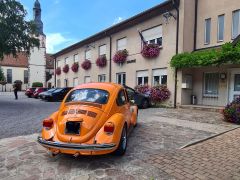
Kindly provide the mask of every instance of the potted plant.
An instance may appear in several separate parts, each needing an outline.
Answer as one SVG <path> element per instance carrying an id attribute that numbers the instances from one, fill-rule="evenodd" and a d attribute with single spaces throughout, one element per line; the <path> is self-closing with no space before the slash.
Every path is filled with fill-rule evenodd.
<path id="1" fill-rule="evenodd" d="M 99 67 L 104 67 L 108 64 L 107 63 L 106 55 L 102 55 L 98 57 L 96 61 L 96 65 Z"/>
<path id="2" fill-rule="evenodd" d="M 61 68 L 59 66 L 58 69 L 57 67 L 55 71 L 56 75 L 60 75 L 61 73 Z"/>
<path id="3" fill-rule="evenodd" d="M 142 56 L 146 58 L 154 58 L 159 56 L 160 52 L 159 45 L 157 44 L 145 44 L 143 47 L 142 51 L 141 52 Z"/>
<path id="4" fill-rule="evenodd" d="M 81 65 L 81 67 L 85 70 L 87 70 L 91 68 L 91 64 L 90 60 L 85 60 Z"/>
<path id="5" fill-rule="evenodd" d="M 65 64 L 64 68 L 63 66 L 63 71 L 64 73 L 68 73 L 69 69 L 69 65 L 67 64 Z"/>
<path id="6" fill-rule="evenodd" d="M 113 58 L 113 61 L 118 64 L 123 64 L 126 60 L 128 55 L 128 51 L 125 49 L 123 50 L 121 50 L 117 51 Z"/>
<path id="7" fill-rule="evenodd" d="M 78 73 L 79 65 L 76 61 L 74 64 L 73 62 L 72 68 L 71 66 L 72 71 L 76 73 L 77 71 Z"/>

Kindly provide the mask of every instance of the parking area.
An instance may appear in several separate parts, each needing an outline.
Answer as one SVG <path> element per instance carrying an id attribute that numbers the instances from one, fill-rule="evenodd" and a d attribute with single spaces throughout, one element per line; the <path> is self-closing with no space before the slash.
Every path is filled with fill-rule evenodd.
<path id="1" fill-rule="evenodd" d="M 0 179 L 82 179 L 147 179 L 181 179 L 161 166 L 162 158 L 170 156 L 172 152 L 179 152 L 181 147 L 189 143 L 238 127 L 234 125 L 226 123 L 221 120 L 221 115 L 213 112 L 205 112 L 189 110 L 182 110 L 158 108 L 152 108 L 139 111 L 138 125 L 131 134 L 128 143 L 128 148 L 126 153 L 123 157 L 119 157 L 111 155 L 99 156 L 81 156 L 76 158 L 68 155 L 59 155 L 55 157 L 51 157 L 40 145 L 36 143 L 36 139 L 41 128 L 41 121 L 44 117 L 57 109 L 60 103 L 55 103 L 41 102 L 40 100 L 30 99 L 21 96 L 17 102 L 6 97 L 0 96 L 0 113 L 1 122 L 4 121 L 4 127 L 1 126 L 1 130 L 0 151 Z M 15 136 L 8 138 L 8 136 L 12 136 L 12 131 Z M 174 168 L 174 162 L 171 161 L 172 167 Z M 3 105 L 9 108 L 2 109 Z M 11 128 L 8 130 L 3 130 L 7 127 Z M 161 157 L 159 161 L 157 157 Z M 18 135 L 22 136 L 14 137 Z"/>

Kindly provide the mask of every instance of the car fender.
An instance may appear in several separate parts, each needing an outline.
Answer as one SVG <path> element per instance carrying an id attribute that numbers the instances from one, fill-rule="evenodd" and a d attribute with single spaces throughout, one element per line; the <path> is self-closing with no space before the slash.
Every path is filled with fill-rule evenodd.
<path id="1" fill-rule="evenodd" d="M 42 128 L 42 138 L 46 140 L 50 140 L 55 135 L 56 131 L 56 126 L 58 115 L 58 111 L 55 112 L 49 116 L 49 120 L 50 118 L 53 119 L 54 123 L 52 128 L 49 130 L 48 130 L 44 128 Z"/>
<path id="2" fill-rule="evenodd" d="M 134 105 L 130 107 L 130 109 L 132 113 L 131 120 L 131 124 L 135 126 L 137 123 L 138 109 L 139 108 L 135 105 Z"/>
<path id="3" fill-rule="evenodd" d="M 114 143 L 118 146 L 121 137 L 122 131 L 122 130 L 126 122 L 124 117 L 123 114 L 119 113 L 115 113 L 117 114 L 112 115 L 106 122 L 103 126 L 98 132 L 95 137 L 95 142 L 100 144 L 105 143 Z M 108 134 L 105 132 L 104 131 L 104 125 L 109 122 L 112 122 L 114 125 L 114 132 L 112 134 Z"/>

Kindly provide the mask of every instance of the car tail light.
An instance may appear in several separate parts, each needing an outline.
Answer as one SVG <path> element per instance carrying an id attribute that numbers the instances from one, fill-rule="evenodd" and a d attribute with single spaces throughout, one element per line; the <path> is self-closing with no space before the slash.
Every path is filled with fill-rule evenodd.
<path id="1" fill-rule="evenodd" d="M 49 118 L 50 119 L 44 119 L 43 122 L 43 127 L 45 127 L 47 129 L 51 129 L 53 126 L 53 119 Z"/>
<path id="2" fill-rule="evenodd" d="M 104 132 L 106 132 L 108 134 L 112 134 L 114 131 L 114 124 L 111 122 L 107 122 L 104 126 Z"/>

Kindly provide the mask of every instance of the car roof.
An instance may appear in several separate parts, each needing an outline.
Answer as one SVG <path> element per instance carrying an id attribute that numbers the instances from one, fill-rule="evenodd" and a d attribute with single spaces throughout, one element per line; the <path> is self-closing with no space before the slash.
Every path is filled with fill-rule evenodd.
<path id="1" fill-rule="evenodd" d="M 123 88 L 123 86 L 115 83 L 105 82 L 99 82 L 94 83 L 90 83 L 82 84 L 74 88 L 74 90 L 77 89 L 89 88 L 98 89 L 107 90 L 105 91 L 111 92 L 116 91 L 114 90 Z"/>

